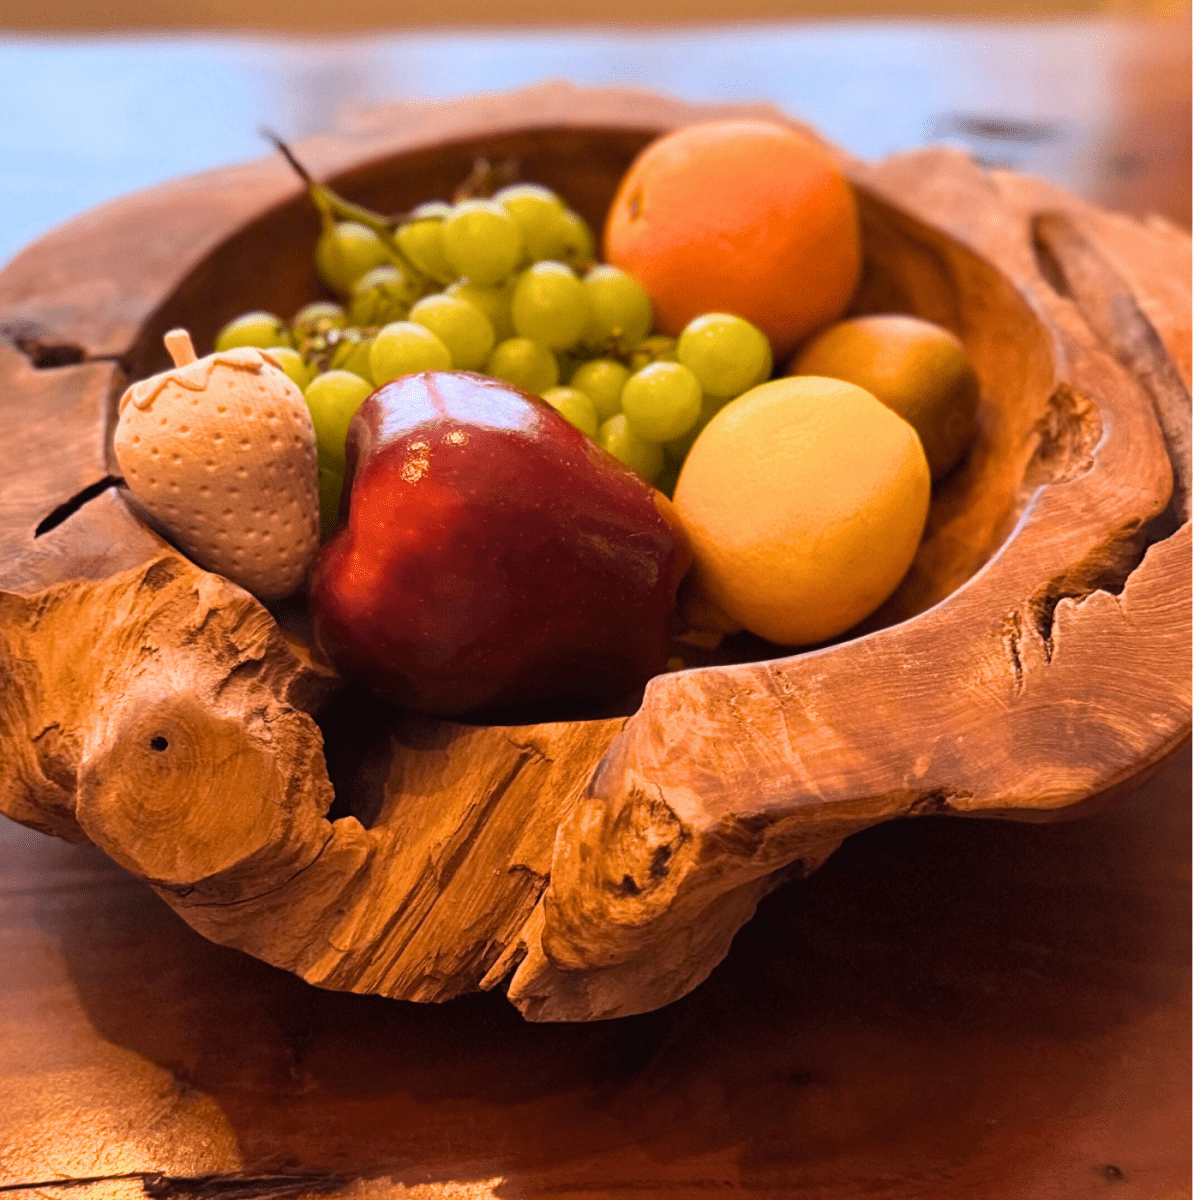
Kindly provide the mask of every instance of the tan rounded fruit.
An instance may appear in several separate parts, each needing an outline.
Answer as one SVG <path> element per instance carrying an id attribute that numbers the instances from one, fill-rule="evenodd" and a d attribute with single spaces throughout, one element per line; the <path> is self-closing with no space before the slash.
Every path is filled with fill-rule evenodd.
<path id="1" fill-rule="evenodd" d="M 782 645 L 814 644 L 836 636 L 861 621 L 894 590 L 913 559 L 923 531 L 930 498 L 930 472 L 914 428 L 863 389 L 831 378 L 784 378 L 763 384 L 725 406 L 700 434 L 682 470 L 673 501 L 695 553 L 695 590 L 700 601 L 714 606 L 752 633 Z"/>
<path id="2" fill-rule="evenodd" d="M 916 428 L 929 461 L 932 479 L 940 479 L 962 458 L 974 435 L 979 392 L 977 377 L 960 340 L 941 326 L 907 314 L 866 315 L 837 323 L 820 333 L 799 350 L 788 371 L 793 376 L 815 375 L 845 380 L 865 389 Z"/>

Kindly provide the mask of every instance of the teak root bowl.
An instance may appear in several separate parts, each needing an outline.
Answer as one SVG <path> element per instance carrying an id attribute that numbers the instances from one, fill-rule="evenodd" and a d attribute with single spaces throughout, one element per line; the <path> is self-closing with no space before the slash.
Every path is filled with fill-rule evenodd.
<path id="1" fill-rule="evenodd" d="M 320 293 L 309 259 L 317 219 L 297 180 L 278 157 L 170 183 L 95 210 L 47 236 L 0 273 L 0 403 L 15 441 L 0 509 L 0 808 L 15 820 L 70 840 L 91 840 L 150 886 L 195 929 L 327 987 L 429 1001 L 499 985 L 530 1020 L 590 1020 L 654 1009 L 699 984 L 770 888 L 820 865 L 848 834 L 891 818 L 928 813 L 1048 820 L 1139 782 L 1190 730 L 1190 239 L 1170 225 L 1107 215 L 1029 178 L 981 170 L 960 154 L 932 149 L 869 165 L 844 161 L 860 197 L 868 261 L 858 311 L 913 311 L 961 335 L 983 381 L 979 433 L 969 458 L 937 491 L 925 540 L 910 574 L 871 625 L 838 644 L 795 655 L 735 640 L 734 649 L 758 658 L 657 676 L 632 716 L 516 727 L 471 727 L 351 702 L 274 614 L 227 580 L 199 569 L 149 530 L 126 504 L 109 449 L 115 404 L 127 382 L 167 366 L 161 334 L 185 324 L 202 352 L 225 320 L 255 306 L 287 314 Z M 302 160 L 346 195 L 388 212 L 449 193 L 479 156 L 520 159 L 522 176 L 554 187 L 595 226 L 631 157 L 658 132 L 695 120 L 770 110 L 700 108 L 644 94 L 550 86 L 511 95 L 378 111 L 345 133 L 300 144 Z"/>

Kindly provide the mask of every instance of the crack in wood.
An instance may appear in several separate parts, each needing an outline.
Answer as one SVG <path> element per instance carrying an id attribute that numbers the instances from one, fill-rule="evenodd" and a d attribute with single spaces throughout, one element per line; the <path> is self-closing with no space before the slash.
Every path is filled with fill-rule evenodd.
<path id="1" fill-rule="evenodd" d="M 187 906 L 191 908 L 214 908 L 226 909 L 233 908 L 259 900 L 266 896 L 271 895 L 287 887 L 318 863 L 335 837 L 331 826 L 328 834 L 315 856 L 285 879 L 274 885 L 252 895 L 243 896 L 230 900 L 218 900 L 197 902 Z M 195 891 L 195 885 L 174 885 L 148 880 L 156 890 L 170 893 L 184 899 Z"/>
<path id="2" fill-rule="evenodd" d="M 538 898 L 549 882 L 549 874 L 541 871 L 525 863 L 512 863 L 506 868 L 506 873 L 521 875 L 529 879 L 538 891 Z"/>
<path id="3" fill-rule="evenodd" d="M 88 503 L 113 487 L 124 487 L 124 479 L 118 476 L 107 475 L 88 485 L 57 506 L 39 522 L 34 531 L 34 539 L 40 538 L 62 524 Z"/>
<path id="4" fill-rule="evenodd" d="M 20 1182 L 0 1185 L 0 1193 L 75 1188 L 116 1181 L 141 1181 L 143 1194 L 155 1200 L 247 1200 L 266 1196 L 278 1198 L 316 1193 L 328 1193 L 343 1189 L 352 1181 L 350 1176 L 323 1172 L 252 1175 L 247 1173 L 218 1173 L 195 1176 L 174 1176 L 152 1171 L 135 1171 L 116 1174 Z"/>
<path id="5" fill-rule="evenodd" d="M 55 339 L 45 327 L 34 323 L 26 322 L 0 327 L 0 337 L 8 341 L 26 357 L 34 368 L 41 370 L 80 364 L 90 359 L 85 348 L 75 343 Z"/>
<path id="6" fill-rule="evenodd" d="M 1027 667 L 1022 652 L 1025 630 L 1029 629 L 1038 641 L 1045 666 L 1053 664 L 1058 607 L 1063 601 L 1070 600 L 1081 603 L 1098 592 L 1104 592 L 1120 600 L 1131 578 L 1142 564 L 1150 547 L 1174 535 L 1184 525 L 1174 505 L 1168 505 L 1164 511 L 1140 528 L 1119 530 L 1109 545 L 1101 548 L 1092 561 L 1080 563 L 1051 580 L 1035 593 L 1023 607 L 1009 612 L 1001 625 L 1000 635 L 1018 695 L 1024 691 L 1027 681 Z"/>
<path id="7" fill-rule="evenodd" d="M 955 811 L 955 801 L 973 801 L 974 794 L 968 791 L 944 788 L 936 788 L 921 792 L 911 804 L 904 814 L 905 817 L 946 814 Z"/>
<path id="8" fill-rule="evenodd" d="M 1089 569 L 1085 564 L 1081 572 L 1082 578 L 1073 580 L 1068 576 L 1051 581 L 1032 598 L 1027 607 L 1033 618 L 1033 626 L 1042 642 L 1046 664 L 1052 663 L 1054 648 L 1054 635 L 1058 606 L 1065 600 L 1082 602 L 1098 592 L 1104 592 L 1118 599 L 1122 597 L 1130 579 L 1142 564 L 1150 547 L 1171 536 L 1181 528 L 1183 523 L 1174 509 L 1170 507 L 1140 530 L 1135 535 L 1142 543 L 1127 564 L 1120 561 L 1119 552 L 1122 543 L 1133 539 L 1117 538 L 1111 548 L 1117 561 L 1099 561 Z"/>
<path id="9" fill-rule="evenodd" d="M 519 749 L 517 760 L 503 778 L 494 785 L 477 809 L 477 815 L 464 836 L 444 864 L 439 867 L 437 878 L 440 893 L 444 891 L 475 844 L 475 833 L 485 827 L 495 809 L 514 783 L 525 767 L 533 758 L 535 752 L 528 749 Z"/>
<path id="10" fill-rule="evenodd" d="M 1042 652 L 1046 665 L 1052 664 L 1054 649 L 1054 625 L 1058 604 L 1069 596 L 1069 592 L 1058 592 L 1051 590 L 1036 597 L 1029 603 L 1027 611 L 1032 618 L 1031 627 L 1040 642 Z M 1084 592 L 1073 597 L 1077 599 L 1092 593 Z"/>
<path id="11" fill-rule="evenodd" d="M 520 754 L 551 766 L 555 760 L 547 755 L 541 748 L 531 742 L 524 742 L 518 741 L 506 733 L 505 738 Z"/>
<path id="12" fill-rule="evenodd" d="M 1012 610 L 1007 614 L 1002 627 L 1002 640 L 1007 652 L 1007 656 L 1012 673 L 1016 692 L 1020 694 L 1025 687 L 1024 668 L 1020 648 L 1020 639 L 1023 624 L 1019 610 Z"/>

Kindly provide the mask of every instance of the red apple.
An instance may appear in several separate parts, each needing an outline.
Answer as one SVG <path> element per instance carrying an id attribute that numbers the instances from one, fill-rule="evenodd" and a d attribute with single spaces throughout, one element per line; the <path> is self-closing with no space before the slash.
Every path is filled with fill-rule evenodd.
<path id="1" fill-rule="evenodd" d="M 410 709 L 432 714 L 499 720 L 531 720 L 581 715 L 621 701 L 666 665 L 674 592 L 687 564 L 687 547 L 670 520 L 669 501 L 538 399 L 504 382 L 463 370 L 404 376 L 381 387 L 364 402 L 348 430 L 345 488 L 339 529 L 315 561 L 310 594 L 315 647 L 344 676 Z"/>

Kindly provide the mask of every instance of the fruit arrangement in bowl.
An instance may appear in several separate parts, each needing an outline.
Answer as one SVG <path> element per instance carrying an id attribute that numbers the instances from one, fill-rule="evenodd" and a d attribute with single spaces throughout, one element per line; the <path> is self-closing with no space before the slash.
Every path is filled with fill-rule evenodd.
<path id="1" fill-rule="evenodd" d="M 354 139 L 295 146 L 312 186 L 274 159 L 129 200 L 32 248 L 0 277 L 0 322 L 26 350 L 5 361 L 12 396 L 29 397 L 21 496 L 6 526 L 0 655 L 6 675 L 4 812 L 49 832 L 92 841 L 155 888 L 194 928 L 324 985 L 426 1001 L 499 985 L 531 1020 L 596 1019 L 663 1005 L 704 979 L 766 890 L 820 864 L 847 835 L 881 820 L 927 812 L 1049 819 L 1140 778 L 1186 736 L 1191 710 L 1178 648 L 1187 631 L 1191 467 L 1184 448 L 1187 316 L 1163 297 L 1182 248 L 1165 232 L 1112 218 L 1030 179 L 988 173 L 949 151 L 857 165 L 779 116 L 694 108 L 653 97 L 553 90 L 382 116 Z M 61 290 L 63 256 L 104 281 L 104 305 Z M 520 162 L 521 181 L 471 164 Z M 1131 321 L 1104 326 L 1115 297 Z"/>
<path id="2" fill-rule="evenodd" d="M 554 191 L 479 159 L 451 203 L 427 200 L 397 219 L 370 211 L 316 182 L 283 143 L 278 145 L 306 184 L 322 223 L 313 259 L 328 293 L 285 319 L 264 310 L 237 315 L 217 332 L 213 355 L 200 364 L 184 331 L 169 334 L 175 369 L 133 386 L 121 403 L 114 450 L 130 491 L 151 519 L 197 562 L 270 601 L 290 594 L 308 574 L 314 650 L 344 677 L 409 710 L 441 716 L 514 721 L 593 714 L 621 701 L 636 709 L 644 683 L 669 664 L 671 623 L 683 649 L 743 629 L 778 646 L 814 644 L 842 635 L 878 607 L 911 566 L 926 521 L 931 483 L 959 463 L 972 438 L 979 386 L 964 347 L 950 331 L 902 313 L 840 321 L 857 287 L 862 257 L 855 197 L 830 154 L 812 138 L 775 122 L 730 120 L 694 124 L 653 141 L 634 161 L 612 200 L 604 228 L 602 263 L 587 225 Z M 258 376 L 258 389 L 237 391 L 238 370 Z M 318 523 L 327 546 L 314 564 Z M 250 431 L 231 431 L 230 412 Z"/>

